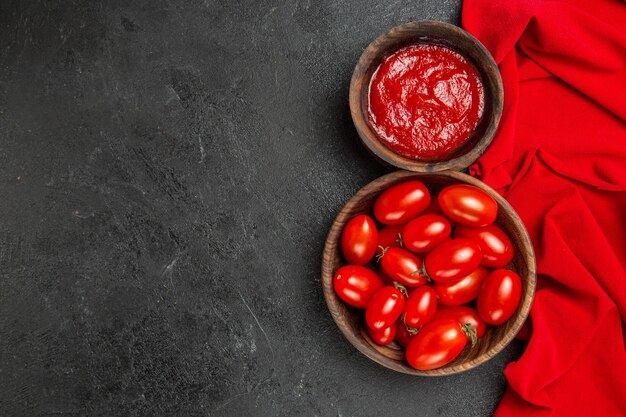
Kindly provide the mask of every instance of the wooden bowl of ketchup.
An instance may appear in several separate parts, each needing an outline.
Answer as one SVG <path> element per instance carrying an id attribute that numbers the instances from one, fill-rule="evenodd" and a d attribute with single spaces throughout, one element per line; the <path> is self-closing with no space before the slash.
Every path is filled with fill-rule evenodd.
<path id="1" fill-rule="evenodd" d="M 504 349 L 520 330 L 529 313 L 536 286 L 536 268 L 533 247 L 523 223 L 515 211 L 502 196 L 481 181 L 462 172 L 482 154 L 493 138 L 502 112 L 503 90 L 498 68 L 487 50 L 473 37 L 458 27 L 436 21 L 419 21 L 396 27 L 370 44 L 359 59 L 351 80 L 349 101 L 353 120 L 363 144 L 380 161 L 401 169 L 376 179 L 358 191 L 339 212 L 328 234 L 322 257 L 322 285 L 325 299 L 333 319 L 347 340 L 368 358 L 392 370 L 413 375 L 428 376 L 450 375 L 471 369 L 487 361 Z M 348 264 L 341 251 L 341 234 L 348 221 L 359 214 L 373 215 L 373 205 L 380 194 L 390 187 L 411 180 L 419 180 L 427 187 L 432 196 L 436 196 L 446 185 L 467 184 L 481 189 L 497 202 L 498 212 L 495 224 L 507 234 L 513 243 L 515 254 L 511 263 L 505 267 L 519 274 L 522 284 L 522 297 L 517 310 L 508 321 L 498 326 L 489 326 L 475 347 L 468 347 L 453 361 L 439 368 L 423 371 L 411 368 L 405 359 L 404 351 L 396 341 L 386 346 L 377 345 L 367 333 L 363 310 L 349 306 L 340 299 L 333 289 L 333 277 L 339 267 Z M 377 264 L 373 261 L 368 266 L 375 269 Z"/>
<path id="2" fill-rule="evenodd" d="M 495 133 L 503 109 L 503 94 L 502 81 L 496 64 L 486 48 L 470 34 L 453 25 L 435 21 L 417 21 L 395 27 L 375 40 L 365 49 L 354 70 L 350 86 L 349 101 L 353 121 L 363 143 L 372 154 L 387 164 L 415 172 L 428 172 L 464 169 L 477 159 L 489 145 Z"/>

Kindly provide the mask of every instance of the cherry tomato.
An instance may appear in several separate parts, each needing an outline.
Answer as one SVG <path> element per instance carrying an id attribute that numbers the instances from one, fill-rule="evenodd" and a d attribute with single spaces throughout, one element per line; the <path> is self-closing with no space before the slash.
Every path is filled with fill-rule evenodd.
<path id="1" fill-rule="evenodd" d="M 367 329 L 370 336 L 374 342 L 380 345 L 388 345 L 393 341 L 396 336 L 397 331 L 396 330 L 396 323 L 393 323 L 392 325 L 381 330 L 376 330 L 369 328 Z"/>
<path id="2" fill-rule="evenodd" d="M 427 283 L 427 278 L 424 274 L 422 268 L 423 264 L 422 260 L 415 255 L 408 251 L 400 248 L 390 248 L 383 253 L 380 259 L 382 268 L 389 277 L 395 281 L 406 286 L 419 286 Z"/>
<path id="3" fill-rule="evenodd" d="M 451 227 L 449 222 L 442 216 L 431 214 L 417 217 L 406 224 L 402 233 L 402 240 L 405 248 L 414 252 L 427 252 L 450 237 Z"/>
<path id="4" fill-rule="evenodd" d="M 392 278 L 388 276 L 384 270 L 381 265 L 378 270 L 378 274 L 381 278 L 387 287 L 388 286 L 393 286 L 399 283 Z M 405 286 L 405 289 L 407 293 L 407 298 L 416 288 L 420 288 L 419 287 L 415 287 Z M 399 284 L 402 285 L 404 284 Z"/>
<path id="5" fill-rule="evenodd" d="M 489 270 L 483 266 L 479 266 L 478 268 L 457 282 L 449 283 L 442 283 L 438 282 L 434 283 L 433 288 L 437 295 L 439 304 L 449 306 L 467 304 L 476 298 L 484 278 L 489 274 Z"/>
<path id="6" fill-rule="evenodd" d="M 372 219 L 366 215 L 358 215 L 350 220 L 343 229 L 341 242 L 342 244 L 342 251 L 348 263 L 355 265 L 365 265 L 372 259 L 376 251 L 378 240 L 378 233 L 375 225 Z"/>
<path id="7" fill-rule="evenodd" d="M 403 320 L 406 325 L 412 328 L 417 329 L 423 326 L 432 320 L 435 314 L 437 306 L 437 296 L 434 289 L 429 286 L 422 286 L 417 288 L 410 294 L 405 303 L 402 315 Z"/>
<path id="8" fill-rule="evenodd" d="M 440 207 L 438 202 L 438 198 L 432 198 L 435 196 L 431 196 L 431 200 L 429 204 L 426 208 L 422 213 L 422 215 L 429 214 L 434 214 L 442 216 L 444 216 L 444 214 Z"/>
<path id="9" fill-rule="evenodd" d="M 421 215 L 430 214 L 435 214 L 444 217 L 449 223 L 453 229 L 458 223 L 451 219 L 446 217 L 446 215 L 441 208 L 438 201 L 438 196 L 431 196 L 431 201 L 428 207 L 423 211 Z"/>
<path id="10" fill-rule="evenodd" d="M 485 278 L 479 291 L 477 304 L 479 313 L 482 319 L 488 323 L 496 325 L 506 322 L 515 312 L 520 302 L 522 289 L 521 280 L 518 274 L 512 271 L 504 269 L 497 269 L 492 272 Z"/>
<path id="11" fill-rule="evenodd" d="M 404 323 L 401 318 L 396 324 L 396 340 L 402 347 L 406 348 L 410 342 L 410 340 L 414 337 L 417 332 L 411 332 Z"/>
<path id="12" fill-rule="evenodd" d="M 401 247 L 402 245 L 401 234 L 405 225 L 394 225 L 384 227 L 379 231 L 378 236 L 378 245 L 376 251 L 377 254 L 381 254 L 383 249 L 387 247 Z"/>
<path id="13" fill-rule="evenodd" d="M 419 181 L 412 180 L 391 187 L 386 190 L 379 196 L 374 205 L 374 215 L 381 223 L 389 225 L 396 225 L 404 223 L 421 213 L 429 204 L 431 199 L 430 195 L 424 184 Z"/>
<path id="14" fill-rule="evenodd" d="M 466 306 L 438 306 L 433 320 L 448 319 L 453 319 L 458 321 L 461 325 L 465 324 L 469 324 L 476 329 L 476 337 L 479 338 L 483 336 L 487 328 L 487 324 L 481 319 L 477 311 L 470 307 Z M 468 333 L 467 338 L 471 341 L 470 335 Z"/>
<path id="15" fill-rule="evenodd" d="M 361 266 L 347 265 L 338 269 L 334 275 L 333 284 L 336 293 L 344 302 L 355 307 L 362 308 L 366 308 L 370 300 L 378 290 L 384 287 L 384 282 L 375 272 L 368 268 Z"/>
<path id="16" fill-rule="evenodd" d="M 482 254 L 482 264 L 492 268 L 501 268 L 506 266 L 512 260 L 514 253 L 513 244 L 507 235 L 495 224 L 491 224 L 483 227 L 476 228 L 463 225 L 459 225 L 455 230 L 455 237 L 460 238 L 468 238 L 477 242 L 481 248 Z"/>
<path id="17" fill-rule="evenodd" d="M 406 358 L 410 366 L 419 370 L 428 370 L 438 368 L 447 364 L 456 358 L 462 351 L 467 343 L 467 335 L 458 321 L 450 319 L 443 319 L 430 322 L 419 331 L 416 336 L 412 338 L 406 350 Z"/>
<path id="18" fill-rule="evenodd" d="M 446 187 L 442 190 L 438 197 L 439 204 L 443 212 L 451 219 L 459 223 L 475 227 L 481 227 L 492 223 L 496 219 L 498 206 L 495 200 L 485 192 L 477 187 L 465 184 L 457 184 Z"/>
<path id="19" fill-rule="evenodd" d="M 378 269 L 378 274 L 385 284 L 385 285 L 392 286 L 393 286 L 395 282 L 393 278 L 392 278 L 386 273 L 382 267 L 381 265 Z"/>
<path id="20" fill-rule="evenodd" d="M 376 330 L 382 330 L 394 324 L 401 315 L 405 301 L 405 296 L 398 288 L 391 286 L 386 286 L 377 291 L 368 304 L 366 310 L 366 322 L 369 328 Z"/>
<path id="21" fill-rule="evenodd" d="M 476 269 L 480 264 L 482 257 L 481 251 L 479 245 L 475 242 L 469 239 L 459 238 L 461 239 L 453 239 L 443 243 L 434 248 L 427 256 L 425 260 L 425 264 L 426 270 L 431 279 L 436 282 L 447 283 L 453 283 L 466 276 Z"/>

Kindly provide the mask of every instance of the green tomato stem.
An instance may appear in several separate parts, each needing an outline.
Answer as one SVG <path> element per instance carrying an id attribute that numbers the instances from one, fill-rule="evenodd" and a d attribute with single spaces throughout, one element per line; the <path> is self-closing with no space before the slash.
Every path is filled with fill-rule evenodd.
<path id="1" fill-rule="evenodd" d="M 404 296 L 408 298 L 408 292 L 405 286 L 401 284 L 394 281 L 394 287 L 400 291 Z"/>
<path id="2" fill-rule="evenodd" d="M 406 327 L 408 332 L 410 335 L 414 335 L 418 333 L 421 329 L 421 327 L 419 328 L 414 328 L 405 324 Z"/>
<path id="3" fill-rule="evenodd" d="M 378 245 L 378 249 L 379 247 L 381 251 L 381 253 L 376 255 L 376 258 L 379 263 L 383 257 L 388 249 L 390 248 L 390 246 L 384 247 L 382 245 Z"/>
<path id="4" fill-rule="evenodd" d="M 477 341 L 477 329 L 469 323 L 468 323 L 461 325 L 462 330 L 466 333 L 466 335 L 470 337 L 471 341 L 471 346 L 473 347 L 476 345 Z"/>

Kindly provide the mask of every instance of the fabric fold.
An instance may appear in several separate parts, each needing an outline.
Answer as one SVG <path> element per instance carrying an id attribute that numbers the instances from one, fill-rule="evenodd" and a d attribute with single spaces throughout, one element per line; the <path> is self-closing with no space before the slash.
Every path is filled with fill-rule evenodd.
<path id="1" fill-rule="evenodd" d="M 503 80 L 505 98 L 503 116 L 494 140 L 483 156 L 470 167 L 470 172 L 504 195 L 523 220 L 533 243 L 537 259 L 538 285 L 530 316 L 528 347 L 519 360 L 508 365 L 505 372 L 509 385 L 495 416 L 626 416 L 626 340 L 624 332 L 626 320 L 626 30 L 626 4 L 605 0 L 595 2 L 514 0 L 509 2 L 490 0 L 466 0 L 463 7 L 463 26 L 487 46 L 499 66 Z"/>

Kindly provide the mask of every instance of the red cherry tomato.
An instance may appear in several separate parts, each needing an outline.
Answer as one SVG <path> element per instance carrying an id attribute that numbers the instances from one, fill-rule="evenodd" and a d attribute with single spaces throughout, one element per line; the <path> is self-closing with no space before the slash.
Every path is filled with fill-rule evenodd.
<path id="1" fill-rule="evenodd" d="M 389 286 L 393 286 L 395 282 L 393 278 L 392 278 L 386 273 L 382 267 L 381 265 L 378 269 L 378 274 L 385 284 L 385 285 Z"/>
<path id="2" fill-rule="evenodd" d="M 402 315 L 403 320 L 406 325 L 412 328 L 417 329 L 423 326 L 432 320 L 435 314 L 437 306 L 437 296 L 434 289 L 429 286 L 422 286 L 415 289 L 409 296 L 405 303 Z"/>
<path id="3" fill-rule="evenodd" d="M 429 214 L 435 214 L 444 217 L 449 223 L 453 229 L 458 223 L 449 218 L 447 218 L 445 214 L 439 205 L 438 196 L 431 196 L 431 201 L 429 205 L 422 213 L 422 215 Z"/>
<path id="4" fill-rule="evenodd" d="M 476 228 L 463 225 L 459 225 L 455 230 L 455 237 L 460 238 L 467 238 L 476 241 L 481 248 L 482 254 L 482 264 L 492 268 L 501 268 L 506 266 L 512 260 L 514 253 L 513 244 L 507 235 L 495 224 L 491 224 L 483 227 Z"/>
<path id="5" fill-rule="evenodd" d="M 372 298 L 366 308 L 366 322 L 368 327 L 374 330 L 382 330 L 394 324 L 401 315 L 405 301 L 405 297 L 398 288 L 391 286 L 380 288 Z"/>
<path id="6" fill-rule="evenodd" d="M 432 198 L 435 196 L 431 196 L 431 200 L 429 204 L 426 208 L 422 213 L 422 215 L 429 214 L 434 214 L 442 216 L 444 216 L 443 212 L 439 206 L 438 202 L 438 198 Z"/>
<path id="7" fill-rule="evenodd" d="M 362 308 L 366 308 L 370 300 L 378 290 L 384 287 L 384 282 L 375 272 L 368 268 L 361 266 L 348 265 L 340 268 L 336 271 L 333 280 L 333 285 L 336 293 L 344 302 L 355 307 Z"/>
<path id="8" fill-rule="evenodd" d="M 406 348 L 410 342 L 410 340 L 414 337 L 417 332 L 412 333 L 407 327 L 401 319 L 396 322 L 396 340 L 402 347 Z"/>
<path id="9" fill-rule="evenodd" d="M 401 247 L 402 245 L 401 235 L 404 227 L 404 225 L 393 225 L 384 227 L 379 231 L 378 236 L 378 246 L 376 250 L 376 254 L 381 254 L 383 249 L 389 247 Z"/>
<path id="10" fill-rule="evenodd" d="M 487 323 L 497 325 L 506 322 L 515 312 L 520 302 L 522 287 L 521 280 L 518 274 L 512 271 L 504 269 L 497 269 L 490 273 L 484 280 L 478 295 L 477 305 L 479 314 Z"/>
<path id="11" fill-rule="evenodd" d="M 482 257 L 481 251 L 479 245 L 472 240 L 460 238 L 462 239 L 453 239 L 443 243 L 434 248 L 427 256 L 425 260 L 425 264 L 426 270 L 431 279 L 436 282 L 447 283 L 453 283 L 466 276 L 476 269 L 480 264 Z"/>
<path id="12" fill-rule="evenodd" d="M 438 306 L 435 316 L 432 320 L 449 319 L 457 320 L 461 325 L 465 324 L 469 324 L 476 329 L 476 337 L 479 338 L 484 335 L 487 325 L 480 317 L 477 311 L 467 306 Z M 470 335 L 468 333 L 467 338 L 471 341 Z"/>
<path id="13" fill-rule="evenodd" d="M 402 240 L 405 248 L 414 252 L 427 252 L 450 237 L 451 227 L 449 222 L 442 216 L 431 214 L 417 217 L 406 224 L 402 233 Z"/>
<path id="14" fill-rule="evenodd" d="M 412 180 L 391 187 L 386 190 L 379 196 L 374 205 L 374 215 L 381 223 L 389 225 L 396 225 L 404 223 L 421 213 L 429 204 L 431 197 L 425 185 L 419 181 Z"/>
<path id="15" fill-rule="evenodd" d="M 428 370 L 438 368 L 447 364 L 456 358 L 462 351 L 467 343 L 467 337 L 462 327 L 458 321 L 450 319 L 443 319 L 430 322 L 420 330 L 417 334 L 410 342 L 406 350 L 406 358 L 410 366 L 419 370 Z"/>
<path id="16" fill-rule="evenodd" d="M 419 286 L 427 283 L 427 278 L 423 273 L 422 268 L 423 264 L 422 260 L 410 252 L 400 248 L 390 248 L 384 252 L 381 257 L 381 265 L 387 276 L 397 282 L 406 286 Z"/>
<path id="17" fill-rule="evenodd" d="M 483 266 L 479 266 L 478 268 L 457 282 L 449 283 L 442 283 L 438 282 L 434 283 L 433 288 L 437 295 L 439 304 L 449 306 L 466 304 L 472 301 L 477 297 L 479 290 L 484 278 L 489 274 L 489 270 Z"/>
<path id="18" fill-rule="evenodd" d="M 394 323 L 388 327 L 381 330 L 376 330 L 369 328 L 367 329 L 370 336 L 374 342 L 380 345 L 388 345 L 393 341 L 396 336 L 396 323 Z"/>
<path id="19" fill-rule="evenodd" d="M 381 278 L 387 287 L 388 286 L 394 286 L 399 283 L 392 278 L 387 275 L 381 265 L 378 270 L 378 274 Z M 405 286 L 405 289 L 407 293 L 407 297 L 411 295 L 411 294 L 415 289 L 420 287 L 415 287 Z"/>
<path id="20" fill-rule="evenodd" d="M 477 187 L 465 184 L 457 184 L 446 187 L 442 190 L 438 197 L 439 204 L 443 212 L 451 219 L 459 223 L 475 227 L 481 227 L 492 223 L 496 219 L 498 206 L 495 200 L 485 192 Z"/>
<path id="21" fill-rule="evenodd" d="M 348 263 L 355 265 L 365 265 L 372 259 L 376 251 L 378 240 L 378 233 L 375 225 L 372 219 L 366 215 L 358 215 L 350 220 L 343 229 L 341 242 L 342 244 L 342 251 Z"/>

